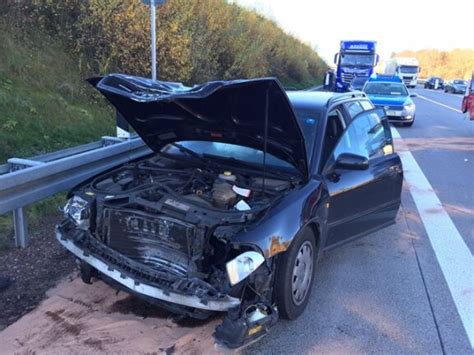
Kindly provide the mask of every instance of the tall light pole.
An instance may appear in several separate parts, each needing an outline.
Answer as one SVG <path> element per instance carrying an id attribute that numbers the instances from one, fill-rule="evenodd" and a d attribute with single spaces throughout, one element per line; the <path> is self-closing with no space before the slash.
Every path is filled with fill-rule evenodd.
<path id="1" fill-rule="evenodd" d="M 150 6 L 150 19 L 151 41 L 151 64 L 152 80 L 156 80 L 157 75 L 156 71 L 157 67 L 156 60 L 156 6 L 165 4 L 166 0 L 142 0 L 143 3 Z"/>
<path id="2" fill-rule="evenodd" d="M 166 0 L 142 0 L 143 3 L 150 6 L 150 15 L 151 43 L 151 65 L 152 79 L 155 80 L 157 76 L 156 71 L 157 67 L 156 62 L 156 6 L 165 4 Z M 126 139 L 130 138 L 129 124 L 125 118 L 116 110 L 116 135 L 117 137 Z"/>
<path id="3" fill-rule="evenodd" d="M 150 11 L 151 33 L 151 64 L 152 80 L 156 80 L 156 9 L 155 0 L 151 0 L 150 3 Z"/>

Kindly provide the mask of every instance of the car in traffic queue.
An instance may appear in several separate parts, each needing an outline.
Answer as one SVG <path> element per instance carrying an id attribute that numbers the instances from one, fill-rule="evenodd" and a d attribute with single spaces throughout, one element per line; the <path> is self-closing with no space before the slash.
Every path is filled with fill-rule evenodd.
<path id="1" fill-rule="evenodd" d="M 462 106 L 461 108 L 463 113 L 468 113 L 470 120 L 474 120 L 474 73 L 469 83 L 468 87 L 466 89 L 465 94 L 462 101 Z"/>
<path id="2" fill-rule="evenodd" d="M 458 94 L 463 94 L 465 93 L 468 86 L 468 84 L 467 80 L 462 80 L 459 79 L 455 80 L 451 80 L 445 83 L 444 88 L 444 92 L 447 93 L 451 93 L 455 94 L 460 93 Z"/>
<path id="3" fill-rule="evenodd" d="M 368 79 L 368 77 L 366 76 L 357 76 L 351 81 L 350 86 L 350 90 L 362 90 L 364 86 Z"/>
<path id="4" fill-rule="evenodd" d="M 411 94 L 399 76 L 393 75 L 374 74 L 369 79 L 364 86 L 363 90 L 367 95 L 373 104 L 377 107 L 383 108 L 385 110 L 387 117 L 390 122 L 403 124 L 405 126 L 411 126 L 415 123 L 416 106 L 412 99 L 417 94 Z"/>
<path id="5" fill-rule="evenodd" d="M 424 83 L 424 88 L 427 89 L 443 89 L 444 87 L 444 81 L 442 78 L 435 76 L 431 76 L 427 78 L 427 79 Z"/>
<path id="6" fill-rule="evenodd" d="M 69 193 L 63 220 L 56 228 L 56 239 L 77 258 L 82 279 L 87 284 L 97 278 L 177 314 L 203 319 L 216 312 L 226 312 L 226 316 L 214 333 L 217 342 L 231 348 L 240 347 L 264 335 L 278 318 L 295 319 L 304 311 L 313 288 L 316 261 L 324 251 L 393 224 L 400 206 L 403 172 L 400 158 L 394 150 L 390 128 L 384 110 L 375 107 L 363 92 L 335 93 L 329 92 L 285 91 L 275 78 L 210 82 L 192 87 L 120 74 L 111 75 L 90 79 L 90 83 L 106 97 L 148 145 L 154 153 L 98 175 L 82 183 Z"/>

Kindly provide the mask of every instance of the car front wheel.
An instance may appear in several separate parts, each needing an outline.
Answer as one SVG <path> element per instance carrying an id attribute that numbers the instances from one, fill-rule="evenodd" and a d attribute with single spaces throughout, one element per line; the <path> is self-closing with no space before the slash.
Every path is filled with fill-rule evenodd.
<path id="1" fill-rule="evenodd" d="M 313 233 L 310 229 L 304 229 L 291 244 L 289 249 L 280 257 L 276 275 L 274 292 L 277 306 L 281 317 L 287 319 L 295 319 L 303 312 L 308 302 L 314 279 L 314 272 L 317 253 L 316 243 Z"/>

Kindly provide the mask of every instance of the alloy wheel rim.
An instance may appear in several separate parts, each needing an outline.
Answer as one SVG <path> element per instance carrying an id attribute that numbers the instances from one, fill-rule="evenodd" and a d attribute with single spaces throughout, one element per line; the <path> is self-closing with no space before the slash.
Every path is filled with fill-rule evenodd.
<path id="1" fill-rule="evenodd" d="M 313 253 L 313 249 L 312 245 L 309 241 L 305 241 L 300 247 L 298 251 L 296 256 L 292 274 L 292 299 L 294 303 L 298 306 L 302 304 L 306 298 L 310 287 L 312 277 L 314 260 Z"/>

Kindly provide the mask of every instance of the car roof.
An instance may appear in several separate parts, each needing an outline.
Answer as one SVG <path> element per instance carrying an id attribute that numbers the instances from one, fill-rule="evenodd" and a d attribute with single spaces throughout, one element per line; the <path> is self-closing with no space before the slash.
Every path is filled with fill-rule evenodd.
<path id="1" fill-rule="evenodd" d="M 397 84 L 404 85 L 403 82 L 393 81 L 381 80 L 377 80 L 379 81 L 368 81 L 367 84 Z"/>
<path id="2" fill-rule="evenodd" d="M 386 82 L 399 83 L 403 83 L 402 79 L 396 74 L 393 75 L 389 74 L 373 74 L 369 77 L 368 82 Z"/>
<path id="3" fill-rule="evenodd" d="M 307 110 L 315 109 L 319 110 L 324 109 L 334 102 L 345 101 L 356 98 L 367 99 L 367 97 L 364 93 L 360 91 L 356 91 L 344 93 L 339 93 L 323 91 L 288 91 L 287 94 L 293 107 L 296 109 L 309 109 Z"/>

